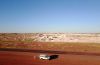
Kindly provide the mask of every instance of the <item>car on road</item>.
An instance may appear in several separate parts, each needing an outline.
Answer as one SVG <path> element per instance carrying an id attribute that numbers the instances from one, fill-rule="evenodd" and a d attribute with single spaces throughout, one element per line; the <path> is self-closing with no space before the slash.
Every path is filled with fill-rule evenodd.
<path id="1" fill-rule="evenodd" d="M 40 59 L 45 60 L 50 60 L 50 56 L 49 56 L 45 54 L 40 54 L 39 57 Z"/>

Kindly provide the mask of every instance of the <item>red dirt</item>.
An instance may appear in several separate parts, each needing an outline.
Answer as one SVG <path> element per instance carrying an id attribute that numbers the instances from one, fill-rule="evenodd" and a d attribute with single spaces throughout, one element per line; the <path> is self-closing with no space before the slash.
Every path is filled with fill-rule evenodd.
<path id="1" fill-rule="evenodd" d="M 34 47 L 26 49 L 6 49 L 0 48 L 0 65 L 100 65 L 100 44 L 91 44 L 85 43 L 87 44 L 82 43 L 84 44 L 79 43 L 77 44 L 78 43 L 73 43 L 69 44 L 71 43 L 66 44 L 64 43 L 61 44 L 57 43 L 59 44 L 53 43 L 32 43 L 32 44 Z M 50 55 L 58 55 L 58 58 L 50 60 L 41 60 L 38 58 L 39 54 L 41 54 L 44 53 Z"/>
<path id="2" fill-rule="evenodd" d="M 95 56 L 81 55 L 77 55 L 63 54 L 57 54 L 60 56 L 56 59 L 50 60 L 42 60 L 38 59 L 38 57 L 37 56 L 41 53 L 32 53 L 22 52 L 24 53 L 20 52 L 14 52 L 0 51 L 0 65 L 100 65 L 100 56 Z M 34 57 L 35 56 L 37 57 Z"/>

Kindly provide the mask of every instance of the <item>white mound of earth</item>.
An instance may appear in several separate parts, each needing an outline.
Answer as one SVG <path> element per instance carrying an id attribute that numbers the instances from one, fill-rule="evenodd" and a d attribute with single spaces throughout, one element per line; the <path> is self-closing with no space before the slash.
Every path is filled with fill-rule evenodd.
<path id="1" fill-rule="evenodd" d="M 39 33 L 34 35 L 36 36 L 34 38 L 37 40 L 35 41 L 44 42 L 83 42 L 96 43 L 100 43 L 100 34 L 92 34 L 94 33 L 90 34 L 87 34 L 83 33 L 85 34 L 77 33 Z"/>

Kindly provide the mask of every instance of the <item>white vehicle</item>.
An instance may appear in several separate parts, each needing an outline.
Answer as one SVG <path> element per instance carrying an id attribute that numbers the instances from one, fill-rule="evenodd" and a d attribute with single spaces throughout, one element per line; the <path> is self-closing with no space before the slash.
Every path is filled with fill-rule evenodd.
<path id="1" fill-rule="evenodd" d="M 45 54 L 42 54 L 38 57 L 41 59 L 45 60 L 49 60 L 50 58 L 51 57 Z"/>

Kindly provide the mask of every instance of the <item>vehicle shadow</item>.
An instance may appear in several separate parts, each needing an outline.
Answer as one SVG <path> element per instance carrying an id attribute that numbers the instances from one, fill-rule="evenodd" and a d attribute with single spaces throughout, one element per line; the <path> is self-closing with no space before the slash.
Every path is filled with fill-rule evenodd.
<path id="1" fill-rule="evenodd" d="M 57 55 L 51 55 L 49 60 L 57 59 L 59 56 Z"/>

